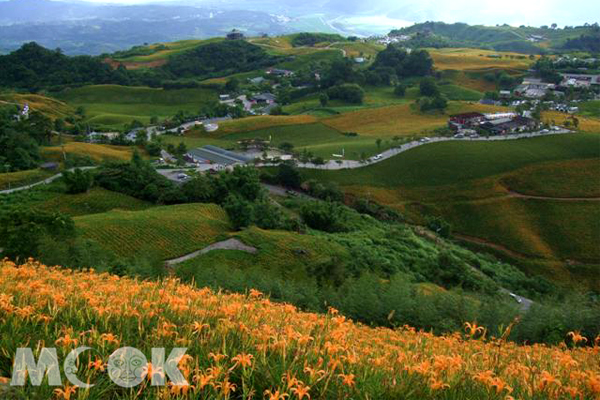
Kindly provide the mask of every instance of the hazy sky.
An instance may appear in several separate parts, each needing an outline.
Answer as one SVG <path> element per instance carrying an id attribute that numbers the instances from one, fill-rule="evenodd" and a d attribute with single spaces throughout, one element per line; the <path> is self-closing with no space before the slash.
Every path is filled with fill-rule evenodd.
<path id="1" fill-rule="evenodd" d="M 600 22 L 600 0 L 455 0 L 451 1 L 431 0 L 371 0 L 368 4 L 373 6 L 372 14 L 382 16 L 399 9 L 412 13 L 412 18 L 402 16 L 395 12 L 394 18 L 414 22 L 423 22 L 427 20 L 436 20 L 448 22 L 462 22 L 487 24 L 506 23 L 513 25 L 548 25 L 555 22 L 560 26 Z M 88 2 L 103 3 L 136 4 L 152 2 L 170 3 L 203 4 L 204 0 L 161 0 L 157 1 L 147 0 L 83 0 Z M 240 0 L 235 3 L 241 10 L 246 5 L 252 8 L 254 0 Z M 364 0 L 348 0 L 348 3 L 357 2 L 361 4 L 361 11 L 367 11 Z M 329 1 L 299 0 L 314 4 L 324 4 Z M 211 4 L 218 4 L 218 1 L 212 0 Z M 262 5 L 267 1 L 261 0 Z"/>

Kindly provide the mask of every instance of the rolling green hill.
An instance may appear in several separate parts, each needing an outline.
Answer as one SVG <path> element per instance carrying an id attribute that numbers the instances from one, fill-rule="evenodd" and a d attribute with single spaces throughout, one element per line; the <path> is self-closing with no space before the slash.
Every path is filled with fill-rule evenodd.
<path id="1" fill-rule="evenodd" d="M 426 215 L 441 216 L 453 224 L 455 233 L 478 247 L 509 258 L 530 272 L 544 275 L 557 281 L 599 289 L 599 281 L 590 278 L 600 270 L 600 253 L 596 244 L 600 241 L 600 202 L 597 198 L 600 189 L 595 178 L 600 174 L 600 136 L 596 133 L 571 135 L 502 142 L 439 143 L 420 147 L 374 165 L 356 170 L 334 171 L 304 171 L 304 177 L 337 182 L 350 194 L 360 197 L 367 197 L 402 210 L 414 223 L 424 223 Z M 578 199 L 581 197 L 597 197 L 592 200 Z"/>
<path id="2" fill-rule="evenodd" d="M 89 123 L 94 125 L 119 129 L 135 120 L 148 124 L 151 117 L 155 116 L 161 118 L 171 117 L 181 110 L 194 113 L 198 112 L 202 105 L 217 100 L 217 95 L 213 90 L 204 88 L 167 90 L 144 87 L 132 87 L 113 85 L 97 85 L 68 90 L 60 93 L 58 97 L 66 103 L 75 107 L 84 107 Z"/>
<path id="3" fill-rule="evenodd" d="M 464 23 L 449 24 L 442 22 L 425 22 L 390 32 L 394 35 L 401 35 L 420 34 L 416 37 L 425 43 L 433 38 L 439 38 L 445 47 L 465 47 L 488 48 L 499 51 L 512 51 L 521 53 L 536 54 L 550 50 L 569 50 L 598 51 L 586 42 L 568 42 L 569 39 L 575 39 L 583 35 L 593 37 L 600 37 L 598 26 L 580 27 L 565 29 L 538 28 L 521 26 L 522 27 L 512 27 L 508 25 L 496 26 L 469 25 Z M 534 35 L 542 38 L 533 42 L 529 40 Z"/>

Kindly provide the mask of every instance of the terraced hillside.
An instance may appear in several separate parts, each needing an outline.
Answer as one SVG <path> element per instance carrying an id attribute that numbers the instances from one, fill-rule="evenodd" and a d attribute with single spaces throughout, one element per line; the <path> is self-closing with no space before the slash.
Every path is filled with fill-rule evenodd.
<path id="1" fill-rule="evenodd" d="M 156 207 L 145 210 L 135 211 L 116 210 L 103 213 L 75 217 L 76 228 L 83 237 L 93 239 L 107 249 L 119 255 L 130 256 L 150 251 L 158 255 L 163 259 L 174 258 L 201 249 L 214 242 L 220 236 L 226 234 L 231 229 L 225 212 L 218 206 L 209 204 L 186 204 L 182 205 Z"/>

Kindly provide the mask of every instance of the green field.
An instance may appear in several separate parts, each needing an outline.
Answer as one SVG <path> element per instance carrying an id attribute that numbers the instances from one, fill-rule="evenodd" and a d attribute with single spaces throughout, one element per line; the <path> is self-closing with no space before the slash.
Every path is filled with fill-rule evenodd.
<path id="1" fill-rule="evenodd" d="M 552 162 L 536 164 L 514 172 L 501 179 L 502 184 L 509 189 L 519 193 L 539 196 L 560 197 L 567 194 L 571 197 L 578 197 L 587 198 L 600 197 L 600 159 L 573 160 L 562 162 Z"/>
<path id="2" fill-rule="evenodd" d="M 174 116 L 179 110 L 197 114 L 203 104 L 217 99 L 216 93 L 208 88 L 167 90 L 144 87 L 129 87 L 114 85 L 99 85 L 97 86 L 88 86 L 63 92 L 58 95 L 60 99 L 75 107 L 84 106 L 87 118 L 87 122 L 96 126 L 113 129 L 122 129 L 124 124 L 130 123 L 134 120 L 138 120 L 148 125 L 151 117 L 166 118 Z"/>
<path id="3" fill-rule="evenodd" d="M 77 230 L 82 237 L 95 240 L 103 247 L 121 256 L 132 256 L 151 252 L 158 255 L 164 259 L 174 258 L 203 248 L 216 241 L 218 237 L 230 231 L 228 219 L 223 209 L 216 205 L 210 204 L 185 204 L 181 205 L 155 207 L 139 211 L 129 211 L 115 210 L 104 213 L 82 216 L 74 218 Z"/>
<path id="4" fill-rule="evenodd" d="M 520 140 L 493 142 L 450 142 L 427 144 L 371 166 L 354 170 L 333 171 L 310 171 L 305 174 L 324 179 L 335 180 L 345 185 L 362 185 L 367 184 L 372 186 L 387 187 L 406 186 L 413 187 L 455 184 L 469 180 L 496 175 L 541 162 L 599 157 L 600 136 L 596 134 L 576 134 L 566 136 L 560 135 Z"/>
<path id="5" fill-rule="evenodd" d="M 455 142 L 431 144 L 417 148 L 377 164 L 355 170 L 331 171 L 304 170 L 304 177 L 338 182 L 349 194 L 370 198 L 399 209 L 414 223 L 423 223 L 426 215 L 438 215 L 451 222 L 456 233 L 478 239 L 483 248 L 504 255 L 530 272 L 541 273 L 554 280 L 599 289 L 600 282 L 590 278 L 600 270 L 600 249 L 597 245 L 600 241 L 600 201 L 538 199 L 515 197 L 508 190 L 515 190 L 532 196 L 567 197 L 597 197 L 600 190 L 598 180 L 600 152 L 600 134 L 575 134 L 502 142 Z M 535 266 L 529 263 L 530 259 L 537 260 Z M 577 268 L 580 264 L 588 267 Z"/>
<path id="6" fill-rule="evenodd" d="M 182 137 L 167 136 L 163 137 L 167 142 L 175 144 L 182 142 L 189 148 L 199 147 L 210 144 L 232 149 L 239 147 L 238 141 L 246 139 L 256 139 L 271 140 L 271 146 L 277 147 L 282 143 L 288 142 L 294 144 L 294 151 L 299 152 L 304 150 L 312 152 L 314 156 L 318 156 L 327 159 L 333 159 L 332 154 L 341 154 L 343 148 L 346 159 L 358 160 L 363 152 L 367 156 L 374 155 L 390 146 L 389 140 L 382 142 L 378 148 L 375 137 L 365 136 L 346 136 L 341 132 L 322 123 L 318 122 L 304 124 L 275 126 L 266 128 L 222 135 L 218 134 L 196 134 L 192 133 Z"/>
<path id="7" fill-rule="evenodd" d="M 581 114 L 589 117 L 593 117 L 600 118 L 600 100 L 596 100 L 594 101 L 590 101 L 584 102 L 579 104 L 580 112 Z"/>

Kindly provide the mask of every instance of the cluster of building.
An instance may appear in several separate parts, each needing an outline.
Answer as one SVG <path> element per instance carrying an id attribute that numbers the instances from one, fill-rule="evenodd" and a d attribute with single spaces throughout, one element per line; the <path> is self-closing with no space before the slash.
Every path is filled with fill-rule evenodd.
<path id="1" fill-rule="evenodd" d="M 537 128 L 539 124 L 534 119 L 522 116 L 512 112 L 485 114 L 474 112 L 461 114 L 451 115 L 448 124 L 449 128 L 459 134 L 471 134 L 483 130 L 492 135 L 498 135 L 515 133 L 529 131 Z"/>
<path id="2" fill-rule="evenodd" d="M 562 74 L 563 80 L 560 85 L 564 87 L 589 88 L 592 86 L 600 85 L 600 75 L 578 74 Z"/>
<path id="3" fill-rule="evenodd" d="M 269 115 L 272 109 L 278 106 L 275 95 L 268 92 L 264 92 L 249 96 L 245 95 L 240 95 L 236 97 L 232 97 L 231 95 L 225 94 L 219 96 L 221 104 L 225 104 L 234 108 L 239 102 L 245 111 L 252 115 L 262 114 L 263 115 Z"/>

